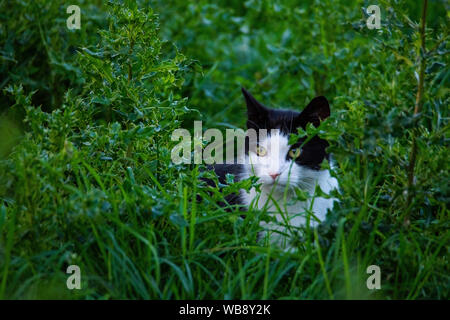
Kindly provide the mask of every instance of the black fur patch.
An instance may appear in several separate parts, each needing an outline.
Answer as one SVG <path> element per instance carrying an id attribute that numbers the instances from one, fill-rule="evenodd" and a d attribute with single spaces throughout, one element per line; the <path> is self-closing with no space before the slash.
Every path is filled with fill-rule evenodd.
<path id="1" fill-rule="evenodd" d="M 206 167 L 210 170 L 214 170 L 217 176 L 220 183 L 222 184 L 226 184 L 226 174 L 230 174 L 234 175 L 236 182 L 238 178 L 243 172 L 243 166 L 239 164 L 218 164 Z M 226 196 L 225 197 L 225 201 L 231 205 L 235 205 L 242 204 L 239 194 L 231 194 Z M 203 179 L 207 184 L 214 187 L 216 186 L 213 180 L 209 179 Z M 220 205 L 225 206 L 225 203 L 220 203 Z"/>

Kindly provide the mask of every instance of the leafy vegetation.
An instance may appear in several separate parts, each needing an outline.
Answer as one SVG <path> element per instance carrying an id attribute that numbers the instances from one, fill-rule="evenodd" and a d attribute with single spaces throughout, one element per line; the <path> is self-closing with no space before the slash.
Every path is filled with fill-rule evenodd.
<path id="1" fill-rule="evenodd" d="M 448 245 L 449 233 L 448 106 L 449 102 L 448 23 L 446 1 L 429 1 L 426 24 L 423 34 L 419 24 L 423 10 L 422 1 L 377 1 L 382 13 L 381 30 L 366 28 L 366 1 L 279 1 L 275 0 L 211 1 L 77 1 L 82 11 L 81 30 L 67 30 L 65 6 L 56 2 L 39 0 L 28 3 L 0 1 L 1 114 L 0 126 L 0 298 L 12 299 L 25 298 L 102 299 L 118 298 L 159 299 L 415 299 L 449 299 Z M 324 95 L 331 101 L 332 115 L 321 135 L 328 139 L 336 164 L 334 174 L 340 182 L 339 202 L 318 229 L 304 229 L 296 252 L 288 253 L 257 241 L 259 222 L 267 213 L 250 209 L 242 220 L 240 209 L 219 207 L 224 195 L 254 185 L 257 181 L 230 182 L 222 193 L 199 180 L 206 174 L 199 165 L 176 165 L 171 162 L 171 132 L 178 127 L 192 128 L 194 119 L 203 121 L 203 128 L 244 128 L 245 110 L 239 87 L 243 86 L 267 105 L 301 110 L 313 96 Z M 66 267 L 73 264 L 81 266 L 82 290 L 67 290 Z M 367 266 L 378 265 L 381 269 L 381 290 L 367 290 Z M 414 112 L 420 78 L 424 84 L 420 112 Z M 410 164 L 413 147 L 417 156 L 412 169 Z"/>

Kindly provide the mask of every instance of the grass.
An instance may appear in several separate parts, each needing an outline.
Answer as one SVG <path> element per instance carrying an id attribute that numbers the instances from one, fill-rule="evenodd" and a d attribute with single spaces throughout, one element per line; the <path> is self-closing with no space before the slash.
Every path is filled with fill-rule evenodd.
<path id="1" fill-rule="evenodd" d="M 167 1 L 79 2 L 82 9 L 82 28 L 78 31 L 67 31 L 61 5 L 41 0 L 28 7 L 18 1 L 14 7 L 2 5 L 3 18 L 20 27 L 5 27 L 0 38 L 2 101 L 0 155 L 0 299 L 449 299 L 448 247 L 449 240 L 448 101 L 448 25 L 443 2 L 429 1 L 425 46 L 420 45 L 422 2 L 379 1 L 382 14 L 382 30 L 367 30 L 361 8 L 373 3 L 338 1 L 312 1 L 299 5 L 294 1 L 220 1 L 214 4 L 201 0 L 194 3 Z M 314 96 L 325 95 L 331 101 L 332 115 L 319 134 L 328 140 L 337 166 L 332 172 L 340 182 L 339 202 L 318 228 L 300 228 L 295 251 L 287 253 L 267 243 L 258 242 L 259 222 L 268 218 L 266 210 L 249 210 L 241 220 L 239 208 L 224 209 L 218 204 L 224 196 L 258 183 L 254 179 L 231 183 L 222 190 L 204 185 L 201 178 L 208 176 L 199 165 L 174 165 L 170 158 L 172 130 L 181 127 L 192 129 L 193 120 L 203 120 L 203 129 L 245 127 L 245 106 L 239 90 L 242 85 L 269 106 L 300 109 Z M 80 266 L 82 290 L 68 290 L 66 268 L 73 264 Z M 370 264 L 381 268 L 381 290 L 368 290 L 366 284 Z M 413 116 L 418 86 L 415 75 L 423 62 L 422 112 Z M 413 145 L 416 153 L 412 185 L 408 176 Z"/>

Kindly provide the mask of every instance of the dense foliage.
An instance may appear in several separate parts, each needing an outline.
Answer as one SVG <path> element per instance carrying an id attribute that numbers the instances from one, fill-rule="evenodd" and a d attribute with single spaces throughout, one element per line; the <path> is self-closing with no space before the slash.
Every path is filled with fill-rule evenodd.
<path id="1" fill-rule="evenodd" d="M 419 24 L 423 1 L 376 1 L 382 12 L 382 29 L 369 30 L 366 25 L 368 1 L 284 1 L 270 0 L 220 1 L 76 1 L 82 11 L 81 30 L 67 30 L 65 5 L 55 1 L 38 0 L 30 2 L 0 0 L 0 90 L 0 298 L 33 298 L 256 299 L 277 298 L 300 299 L 349 298 L 414 299 L 449 299 L 449 187 L 448 106 L 449 102 L 448 25 L 445 0 L 428 2 L 425 51 L 421 46 Z M 242 220 L 238 207 L 226 210 L 218 205 L 224 195 L 259 183 L 254 180 L 231 182 L 221 192 L 202 183 L 200 177 L 207 175 L 198 165 L 174 165 L 170 159 L 172 130 L 193 127 L 193 120 L 202 120 L 204 128 L 244 128 L 246 116 L 241 89 L 242 85 L 268 106 L 301 110 L 312 97 L 323 94 L 331 101 L 332 116 L 320 134 L 328 139 L 336 164 L 333 174 L 340 180 L 339 202 L 318 229 L 305 228 L 300 240 L 295 238 L 296 252 L 288 253 L 256 241 L 260 220 L 268 217 L 265 212 L 250 210 Z M 82 290 L 66 289 L 66 267 L 75 264 L 81 266 Z M 367 290 L 367 266 L 378 265 L 381 269 L 381 290 Z M 421 62 L 425 64 L 423 105 L 419 113 L 414 114 Z M 413 144 L 418 148 L 414 167 L 409 166 Z M 410 185 L 407 175 L 415 177 Z"/>

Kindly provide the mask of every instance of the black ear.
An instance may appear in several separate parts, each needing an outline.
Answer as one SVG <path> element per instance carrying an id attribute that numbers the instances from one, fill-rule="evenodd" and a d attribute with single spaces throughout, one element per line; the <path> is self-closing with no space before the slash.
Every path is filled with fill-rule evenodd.
<path id="1" fill-rule="evenodd" d="M 310 102 L 297 118 L 296 124 L 298 128 L 299 127 L 306 128 L 307 123 L 312 123 L 316 127 L 318 127 L 321 121 L 329 117 L 330 115 L 330 109 L 328 101 L 324 96 L 320 96 L 313 99 Z"/>
<path id="2" fill-rule="evenodd" d="M 247 107 L 247 114 L 248 116 L 247 127 L 257 129 L 262 128 L 266 121 L 268 115 L 269 109 L 256 100 L 245 88 L 241 88 L 243 94 L 245 98 Z"/>

